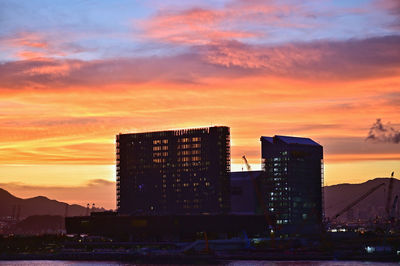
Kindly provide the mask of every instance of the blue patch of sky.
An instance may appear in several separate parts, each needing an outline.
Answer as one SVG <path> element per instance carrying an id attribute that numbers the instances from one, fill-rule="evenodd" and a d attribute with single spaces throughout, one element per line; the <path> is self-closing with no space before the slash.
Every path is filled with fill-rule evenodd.
<path id="1" fill-rule="evenodd" d="M 372 10 L 372 1 L 358 0 L 354 1 L 306 1 L 298 6 L 300 11 L 297 13 L 290 13 L 277 22 L 265 23 L 257 23 L 246 25 L 242 29 L 262 33 L 261 38 L 251 38 L 245 41 L 251 44 L 269 44 L 274 45 L 291 42 L 308 42 L 321 39 L 338 40 L 345 40 L 355 38 L 361 39 L 376 36 L 382 36 L 395 33 L 395 31 L 387 27 L 390 21 L 385 10 Z"/>
<path id="2" fill-rule="evenodd" d="M 82 51 L 78 53 L 72 53 L 67 57 L 84 57 L 81 59 L 92 59 L 100 56 L 104 52 L 103 50 L 108 49 L 114 45 L 118 47 L 118 43 L 126 43 L 130 42 L 130 46 L 135 45 L 131 39 L 133 35 L 133 28 L 132 24 L 134 19 L 142 19 L 150 14 L 150 10 L 143 5 L 144 1 L 131 1 L 127 0 L 119 1 L 94 0 L 76 1 L 42 0 L 28 0 L 26 1 L 2 1 L 0 4 L 1 13 L 0 26 L 0 37 L 7 38 L 15 38 L 24 33 L 38 33 L 48 40 L 50 44 L 55 42 L 56 49 L 62 42 L 69 42 L 73 44 L 77 47 L 83 47 Z M 1 59 L 13 59 L 12 55 L 6 55 L 12 52 L 13 48 L 9 48 L 4 52 L 4 46 L 0 54 Z"/>
<path id="3" fill-rule="evenodd" d="M 130 0 L 113 1 L 105 0 L 72 0 L 68 1 L 54 0 L 29 0 L 23 1 L 1 0 L 0 5 L 0 37 L 8 36 L 22 32 L 38 32 L 49 38 L 49 42 L 54 41 L 57 48 L 65 49 L 68 58 L 76 58 L 87 60 L 108 57 L 115 57 L 161 55 L 171 55 L 187 51 L 188 47 L 172 44 L 158 43 L 154 40 L 146 40 L 140 36 L 140 27 L 134 23 L 138 21 L 149 18 L 160 10 L 170 9 L 175 10 L 181 10 L 196 7 L 222 8 L 233 1 L 204 0 L 195 4 L 191 1 L 171 0 L 162 1 L 148 0 L 150 1 Z M 340 0 L 312 0 L 303 2 L 292 2 L 301 8 L 299 13 L 292 13 L 275 23 L 251 21 L 225 25 L 227 30 L 238 30 L 259 33 L 258 37 L 238 39 L 249 44 L 277 44 L 298 41 L 306 42 L 321 39 L 332 39 L 337 40 L 385 35 L 393 33 L 386 25 L 390 22 L 385 10 L 372 10 L 372 0 L 354 0 L 350 1 Z M 13 48 L 1 49 L 0 43 L 0 60 L 12 60 Z M 362 12 L 363 8 L 368 12 Z"/>
<path id="4" fill-rule="evenodd" d="M 2 1 L 1 5 L 3 9 L 2 14 L 4 16 L 2 20 L 3 26 L 1 31 L 13 31 L 26 29 L 31 30 L 66 30 L 70 29 L 83 31 L 100 29 L 105 30 L 120 30 L 119 27 L 123 26 L 128 27 L 130 19 L 146 17 L 150 12 L 141 3 L 143 1 L 111 1 L 89 0 L 75 1 L 43 0 L 28 0 L 26 1 Z"/>

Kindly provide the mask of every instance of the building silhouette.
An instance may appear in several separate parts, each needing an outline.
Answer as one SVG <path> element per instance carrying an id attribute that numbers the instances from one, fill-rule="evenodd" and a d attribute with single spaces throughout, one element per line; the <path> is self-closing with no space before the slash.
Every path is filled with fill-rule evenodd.
<path id="1" fill-rule="evenodd" d="M 253 215 L 258 213 L 262 214 L 261 206 L 257 197 L 256 185 L 258 187 L 263 173 L 262 171 L 240 171 L 238 172 L 230 172 L 231 188 L 231 213 L 241 215 Z"/>
<path id="2" fill-rule="evenodd" d="M 120 134 L 116 136 L 117 148 L 117 208 L 119 214 L 140 215 L 165 215 L 188 214 L 217 214 L 230 212 L 230 128 L 222 127 L 214 127 L 128 134 Z"/>
<path id="3" fill-rule="evenodd" d="M 207 232 L 208 237 L 216 239 L 238 237 L 244 234 L 251 237 L 270 236 L 277 235 L 283 238 L 290 236 L 313 236 L 320 233 L 322 228 L 323 206 L 322 186 L 323 182 L 323 147 L 311 139 L 285 136 L 261 137 L 262 159 L 262 171 L 230 172 L 230 129 L 225 127 L 201 128 L 116 135 L 117 153 L 117 212 L 93 213 L 89 216 L 66 218 L 66 227 L 68 233 L 116 236 L 123 238 L 147 240 L 189 240 L 193 241 Z"/>
<path id="4" fill-rule="evenodd" d="M 267 211 L 274 220 L 277 226 L 282 232 L 290 234 L 318 233 L 322 227 L 323 209 L 323 198 L 322 194 L 323 176 L 323 146 L 308 138 L 304 138 L 283 136 L 275 136 L 273 137 L 261 137 L 262 152 L 262 166 L 264 173 L 261 184 L 261 190 L 265 196 Z"/>

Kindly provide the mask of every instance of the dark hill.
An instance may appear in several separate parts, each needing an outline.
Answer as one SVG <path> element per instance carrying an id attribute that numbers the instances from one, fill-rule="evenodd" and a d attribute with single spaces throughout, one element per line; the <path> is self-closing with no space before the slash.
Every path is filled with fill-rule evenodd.
<path id="1" fill-rule="evenodd" d="M 341 210 L 372 188 L 384 182 L 385 186 L 381 187 L 355 206 L 349 211 L 340 216 L 339 219 L 343 221 L 354 221 L 358 219 L 368 219 L 385 215 L 385 207 L 389 182 L 390 178 L 376 178 L 360 184 L 341 184 L 324 187 L 324 204 L 326 217 L 332 217 Z M 76 204 L 71 205 L 44 197 L 40 196 L 26 199 L 22 199 L 14 196 L 5 190 L 0 188 L 0 217 L 11 216 L 18 217 L 18 208 L 20 213 L 18 218 L 22 219 L 34 215 L 55 215 L 64 216 L 66 211 L 66 206 L 68 205 L 68 216 L 76 216 L 85 215 L 87 211 L 85 207 Z M 400 196 L 400 180 L 394 178 L 391 206 L 396 195 Z M 399 208 L 400 202 L 398 202 L 396 214 L 399 217 Z M 95 208 L 95 211 L 104 211 L 104 208 Z"/>
<path id="2" fill-rule="evenodd" d="M 355 200 L 374 187 L 382 183 L 386 184 L 372 193 L 366 198 L 353 207 L 353 208 L 339 217 L 339 220 L 344 221 L 355 221 L 358 219 L 367 219 L 374 218 L 377 216 L 386 216 L 385 208 L 388 191 L 388 187 L 390 178 L 376 178 L 360 184 L 341 184 L 324 187 L 325 209 L 326 217 L 333 217 L 333 216 Z M 400 197 L 400 180 L 394 178 L 393 182 L 392 199 L 390 206 L 391 209 L 396 194 Z M 399 208 L 397 207 L 395 214 L 398 215 Z"/>
<path id="3" fill-rule="evenodd" d="M 26 199 L 22 199 L 14 196 L 5 190 L 0 188 L 0 217 L 10 216 L 15 218 L 19 216 L 20 219 L 26 218 L 26 217 L 34 215 L 55 215 L 64 216 L 66 213 L 66 208 L 67 210 L 68 216 L 75 216 L 86 215 L 87 211 L 85 207 L 75 204 L 71 205 L 61 202 L 55 200 L 51 200 L 45 197 L 41 196 Z M 104 211 L 104 208 L 95 208 L 94 211 Z"/>

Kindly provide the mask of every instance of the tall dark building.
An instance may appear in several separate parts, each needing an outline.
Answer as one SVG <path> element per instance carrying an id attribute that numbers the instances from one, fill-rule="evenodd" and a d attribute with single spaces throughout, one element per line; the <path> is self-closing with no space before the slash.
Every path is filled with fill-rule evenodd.
<path id="1" fill-rule="evenodd" d="M 323 176 L 323 146 L 308 138 L 304 138 L 283 136 L 275 136 L 273 137 L 261 137 L 262 151 L 262 165 L 264 172 L 264 176 L 262 184 L 262 190 L 265 197 L 267 210 L 275 220 L 277 227 L 282 229 L 282 231 L 291 234 L 318 233 L 322 225 L 323 209 L 323 198 L 322 194 Z"/>
<path id="2" fill-rule="evenodd" d="M 227 213 L 230 209 L 230 132 L 229 127 L 211 127 L 207 128 L 190 129 L 128 134 L 120 134 L 116 136 L 117 148 L 117 205 L 119 214 L 144 215 L 195 214 L 208 213 L 212 214 Z"/>

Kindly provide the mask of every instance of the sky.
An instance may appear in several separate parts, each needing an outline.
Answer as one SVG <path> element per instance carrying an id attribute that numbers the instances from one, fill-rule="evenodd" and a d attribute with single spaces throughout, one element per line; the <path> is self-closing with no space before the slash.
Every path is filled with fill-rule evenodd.
<path id="1" fill-rule="evenodd" d="M 0 0 L 0 187 L 22 198 L 41 195 L 61 201 L 85 205 L 91 203 L 111 209 L 115 209 L 115 134 L 122 133 L 224 125 L 231 127 L 232 170 L 240 170 L 244 167 L 241 157 L 245 154 L 254 169 L 260 169 L 260 136 L 284 135 L 309 137 L 324 146 L 324 185 L 343 183 L 360 183 L 373 178 L 389 176 L 393 170 L 398 178 L 400 170 L 400 2 L 396 0 L 318 0 L 303 1 L 281 0 L 205 0 L 201 1 L 153 0 L 143 1 L 59 0 Z"/>

